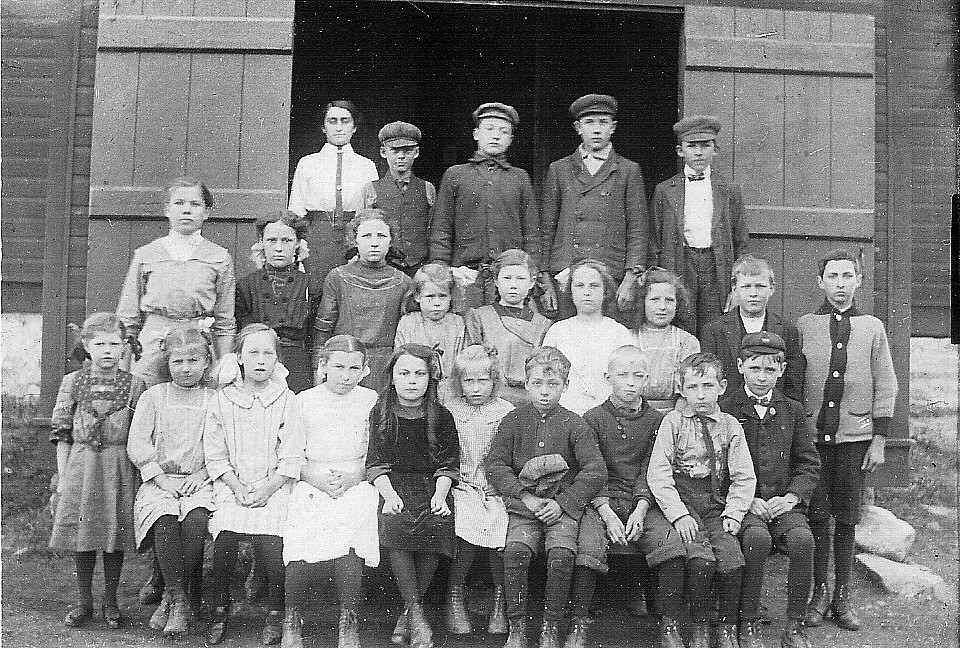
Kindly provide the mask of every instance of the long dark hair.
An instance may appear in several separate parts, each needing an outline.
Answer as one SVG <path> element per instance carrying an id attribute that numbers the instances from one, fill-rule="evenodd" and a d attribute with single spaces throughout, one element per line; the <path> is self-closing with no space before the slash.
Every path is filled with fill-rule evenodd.
<path id="1" fill-rule="evenodd" d="M 371 412 L 370 418 L 371 426 L 371 436 L 376 436 L 380 447 L 387 449 L 387 456 L 392 455 L 398 441 L 399 425 L 397 412 L 399 405 L 392 374 L 395 365 L 402 356 L 408 355 L 426 362 L 429 377 L 424 402 L 424 406 L 427 423 L 427 436 L 431 455 L 437 455 L 437 429 L 440 413 L 440 405 L 438 395 L 438 384 L 441 377 L 440 358 L 435 350 L 425 345 L 410 343 L 399 346 L 393 353 L 385 369 L 385 379 L 377 402 Z"/>

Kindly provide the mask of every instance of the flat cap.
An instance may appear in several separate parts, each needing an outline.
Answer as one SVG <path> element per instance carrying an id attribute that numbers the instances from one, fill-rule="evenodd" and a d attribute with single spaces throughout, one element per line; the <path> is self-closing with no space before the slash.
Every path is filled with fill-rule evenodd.
<path id="1" fill-rule="evenodd" d="M 480 120 L 486 117 L 494 117 L 511 122 L 515 129 L 518 126 L 520 121 L 518 113 L 514 107 L 498 102 L 491 102 L 480 105 L 472 114 L 474 123 L 478 124 Z"/>
<path id="2" fill-rule="evenodd" d="M 612 116 L 616 115 L 618 107 L 618 103 L 614 97 L 608 95 L 598 94 L 588 94 L 577 99 L 570 105 L 569 110 L 574 119 L 579 119 L 583 116 L 589 114 L 608 114 Z"/>
<path id="3" fill-rule="evenodd" d="M 673 128 L 679 142 L 684 142 L 707 141 L 716 139 L 721 129 L 721 123 L 719 119 L 710 115 L 694 115 L 683 118 L 674 125 Z"/>
<path id="4" fill-rule="evenodd" d="M 403 121 L 394 121 L 382 127 L 379 132 L 378 137 L 382 144 L 394 147 L 405 147 L 418 145 L 422 135 L 420 129 L 414 125 Z"/>
<path id="5" fill-rule="evenodd" d="M 756 333 L 748 333 L 742 338 L 740 348 L 741 353 L 748 351 L 755 354 L 768 355 L 785 352 L 785 343 L 782 337 L 773 332 L 761 331 Z"/>

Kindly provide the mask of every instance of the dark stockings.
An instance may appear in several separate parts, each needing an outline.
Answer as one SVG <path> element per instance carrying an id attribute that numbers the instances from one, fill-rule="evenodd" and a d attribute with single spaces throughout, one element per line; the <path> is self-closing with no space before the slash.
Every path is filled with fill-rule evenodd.
<path id="1" fill-rule="evenodd" d="M 684 582 L 685 558 L 677 557 L 664 562 L 657 566 L 658 594 L 658 600 L 661 611 L 664 615 L 675 619 L 682 608 L 684 601 Z"/>
<path id="2" fill-rule="evenodd" d="M 408 607 L 419 603 L 422 599 L 431 582 L 439 562 L 439 554 L 391 549 L 389 555 L 395 580 L 405 603 Z"/>
<path id="3" fill-rule="evenodd" d="M 835 582 L 836 587 L 844 586 L 848 583 L 854 556 L 855 525 L 851 525 L 835 522 L 832 543 L 834 556 Z M 815 586 L 827 584 L 828 580 L 828 570 L 831 544 L 829 520 L 810 522 L 814 540 L 814 552 L 813 557 Z"/>
<path id="4" fill-rule="evenodd" d="M 204 508 L 197 508 L 188 513 L 183 522 L 179 522 L 176 516 L 170 515 L 161 516 L 154 524 L 153 529 L 154 548 L 166 588 L 175 591 L 183 590 L 189 581 L 192 585 L 191 590 L 199 583 L 202 567 L 204 544 L 210 512 Z"/>
<path id="5" fill-rule="evenodd" d="M 75 557 L 78 591 L 78 604 L 85 608 L 93 608 L 92 584 L 96 561 L 96 551 L 85 551 L 83 552 L 75 552 Z M 124 556 L 122 551 L 103 552 L 104 587 L 103 604 L 108 607 L 118 607 L 117 596 Z"/>
<path id="6" fill-rule="evenodd" d="M 229 605 L 230 597 L 230 581 L 238 558 L 239 542 L 245 536 L 231 531 L 221 531 L 214 542 L 213 572 L 214 606 L 225 607 Z M 267 576 L 268 587 L 267 606 L 270 611 L 284 611 L 284 567 L 282 557 L 282 537 L 270 535 L 248 535 L 249 540 L 257 545 Z"/>
<path id="7" fill-rule="evenodd" d="M 316 584 L 324 580 L 324 571 L 329 562 L 313 563 L 302 561 L 294 561 L 287 565 L 286 570 L 285 586 L 286 606 L 304 608 L 308 604 L 311 591 Z M 362 560 L 351 550 L 350 554 L 333 560 L 334 574 L 341 606 L 346 609 L 357 610 L 362 594 Z"/>
<path id="8" fill-rule="evenodd" d="M 572 602 L 571 607 L 571 618 L 575 618 L 589 617 L 589 610 L 596 588 L 598 573 L 592 569 L 581 565 L 574 566 L 572 585 L 570 597 Z"/>
<path id="9" fill-rule="evenodd" d="M 689 606 L 691 621 L 705 623 L 708 619 L 709 612 L 712 607 L 711 588 L 716 566 L 715 561 L 708 561 L 701 558 L 693 558 L 688 561 L 686 567 L 686 595 Z"/>
<path id="10" fill-rule="evenodd" d="M 459 538 L 456 558 L 451 562 L 449 584 L 449 588 L 465 587 L 469 573 L 476 556 L 477 551 L 485 550 L 464 540 Z M 491 578 L 495 586 L 503 586 L 503 559 L 502 552 L 490 548 L 487 553 Z"/>

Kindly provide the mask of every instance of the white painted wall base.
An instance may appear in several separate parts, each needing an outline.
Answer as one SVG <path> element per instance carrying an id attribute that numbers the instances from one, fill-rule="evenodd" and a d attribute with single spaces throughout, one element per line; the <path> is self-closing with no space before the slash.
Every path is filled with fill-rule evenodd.
<path id="1" fill-rule="evenodd" d="M 2 341 L 0 341 L 0 352 L 2 352 L 2 373 L 0 377 L 3 396 L 24 397 L 34 397 L 40 395 L 41 344 L 42 318 L 41 314 L 25 313 L 3 313 L 0 322 L 2 329 Z"/>

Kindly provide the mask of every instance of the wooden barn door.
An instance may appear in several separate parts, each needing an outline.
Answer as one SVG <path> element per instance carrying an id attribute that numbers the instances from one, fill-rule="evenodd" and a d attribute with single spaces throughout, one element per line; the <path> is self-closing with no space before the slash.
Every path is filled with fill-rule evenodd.
<path id="1" fill-rule="evenodd" d="M 169 179 L 185 174 L 197 175 L 213 190 L 215 204 L 211 218 L 203 228 L 204 236 L 229 249 L 237 261 L 238 275 L 248 270 L 249 247 L 255 237 L 249 222 L 262 212 L 285 207 L 287 184 L 289 111 L 294 0 L 100 0 L 90 178 L 90 211 L 87 310 L 115 310 L 120 288 L 133 250 L 168 231 L 162 208 L 162 186 Z"/>
<path id="2" fill-rule="evenodd" d="M 791 321 L 817 307 L 822 298 L 816 283 L 817 261 L 824 251 L 840 246 L 862 250 L 866 277 L 857 301 L 868 312 L 873 308 L 875 99 L 874 26 L 873 16 L 814 12 L 696 6 L 686 6 L 684 13 L 682 104 L 684 114 L 705 113 L 717 115 L 725 125 L 720 137 L 719 170 L 742 186 L 754 248 L 771 262 L 777 275 L 777 290 L 770 306 Z"/>

